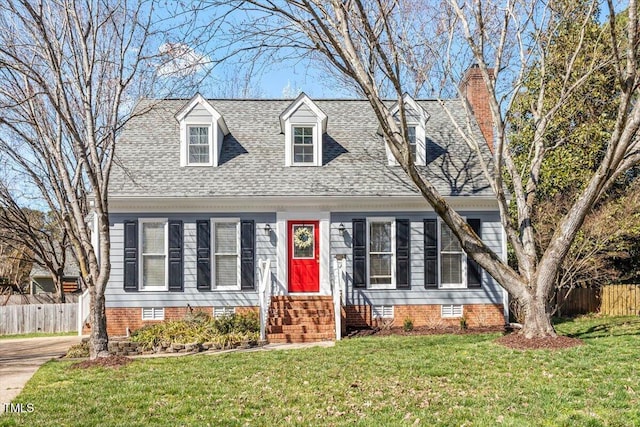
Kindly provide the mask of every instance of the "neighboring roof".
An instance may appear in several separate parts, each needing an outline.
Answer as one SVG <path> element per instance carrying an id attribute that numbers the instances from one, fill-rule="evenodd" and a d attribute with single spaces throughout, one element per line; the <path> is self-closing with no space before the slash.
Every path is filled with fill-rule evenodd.
<path id="1" fill-rule="evenodd" d="M 400 167 L 388 165 L 383 138 L 377 134 L 378 124 L 370 104 L 364 100 L 316 100 L 312 101 L 328 116 L 327 130 L 323 138 L 323 167 L 285 167 L 285 141 L 280 129 L 279 117 L 291 104 L 292 100 L 208 100 L 212 107 L 222 115 L 231 133 L 224 138 L 219 167 L 180 167 L 180 145 L 179 124 L 175 116 L 189 100 L 144 100 L 137 110 L 151 109 L 148 113 L 132 118 L 117 143 L 115 164 L 111 174 L 109 192 L 111 197 L 177 197 L 218 197 L 241 196 L 249 197 L 298 196 L 405 196 L 418 195 L 418 191 Z M 493 192 L 483 175 L 476 157 L 459 136 L 443 108 L 437 101 L 417 101 L 428 116 L 426 124 L 427 150 L 427 165 L 419 167 L 434 186 L 445 196 L 492 196 Z M 462 126 L 466 126 L 465 112 L 457 99 L 445 103 Z M 491 156 L 487 147 L 486 158 Z"/>
<path id="2" fill-rule="evenodd" d="M 68 247 L 66 255 L 66 259 L 64 271 L 64 277 L 79 277 L 80 275 L 79 267 L 72 250 Z M 35 263 L 34 262 L 30 274 L 30 278 L 41 277 L 50 277 L 50 273 L 49 270 Z"/>

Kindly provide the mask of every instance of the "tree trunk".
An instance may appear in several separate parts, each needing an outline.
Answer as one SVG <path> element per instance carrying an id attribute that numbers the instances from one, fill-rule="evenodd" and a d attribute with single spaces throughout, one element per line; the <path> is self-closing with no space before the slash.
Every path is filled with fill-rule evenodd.
<path id="1" fill-rule="evenodd" d="M 551 311 L 546 296 L 536 293 L 528 296 L 527 301 L 523 303 L 524 313 L 524 319 L 523 328 L 521 332 L 526 338 L 553 338 L 557 336 L 556 332 L 551 322 Z"/>
<path id="2" fill-rule="evenodd" d="M 107 325 L 105 311 L 105 301 L 104 294 L 96 298 L 95 286 L 90 292 L 91 294 L 91 307 L 90 311 L 91 321 L 91 331 L 89 343 L 91 360 L 101 357 L 105 357 L 109 356 L 108 349 L 108 344 Z"/>
<path id="3" fill-rule="evenodd" d="M 55 289 L 56 302 L 59 303 L 64 303 L 65 301 L 64 289 L 63 284 L 63 280 L 61 276 L 55 276 L 53 277 Z"/>

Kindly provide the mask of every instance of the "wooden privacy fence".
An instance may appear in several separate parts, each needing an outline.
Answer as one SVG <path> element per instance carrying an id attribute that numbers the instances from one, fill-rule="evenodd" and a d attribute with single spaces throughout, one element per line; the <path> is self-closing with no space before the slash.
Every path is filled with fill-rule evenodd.
<path id="1" fill-rule="evenodd" d="M 601 290 L 601 306 L 600 313 L 606 315 L 640 315 L 640 285 L 611 285 L 603 286 Z"/>
<path id="2" fill-rule="evenodd" d="M 556 296 L 556 301 L 559 306 L 558 315 L 562 316 L 593 313 L 598 313 L 611 316 L 630 315 L 640 315 L 640 285 L 632 284 L 614 284 L 602 286 L 601 288 L 576 288 L 570 291 L 567 289 L 558 289 Z"/>
<path id="3" fill-rule="evenodd" d="M 575 288 L 571 290 L 562 288 L 556 292 L 556 301 L 558 305 L 558 316 L 569 316 L 581 314 L 595 313 L 599 311 L 601 302 L 600 297 L 600 289 L 596 288 Z"/>
<path id="4" fill-rule="evenodd" d="M 65 304 L 26 304 L 20 305 L 0 306 L 0 335 L 32 333 L 37 332 L 53 333 L 62 332 L 71 332 L 77 330 L 77 321 L 78 303 L 67 303 Z"/>

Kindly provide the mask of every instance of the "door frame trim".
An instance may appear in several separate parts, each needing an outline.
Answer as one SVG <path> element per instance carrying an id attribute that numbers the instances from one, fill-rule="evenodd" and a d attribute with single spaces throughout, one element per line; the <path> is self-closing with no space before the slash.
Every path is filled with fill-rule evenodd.
<path id="1" fill-rule="evenodd" d="M 319 241 L 320 249 L 319 260 L 320 264 L 319 269 L 319 292 L 306 293 L 296 292 L 291 294 L 298 296 L 311 295 L 331 295 L 330 272 L 330 212 L 326 211 L 298 211 L 296 212 L 277 212 L 276 217 L 277 224 L 276 228 L 277 236 L 277 259 L 276 280 L 279 282 L 277 288 L 281 289 L 284 295 L 289 295 L 288 278 L 288 238 L 287 234 L 288 228 L 288 221 L 304 220 L 319 221 Z"/>

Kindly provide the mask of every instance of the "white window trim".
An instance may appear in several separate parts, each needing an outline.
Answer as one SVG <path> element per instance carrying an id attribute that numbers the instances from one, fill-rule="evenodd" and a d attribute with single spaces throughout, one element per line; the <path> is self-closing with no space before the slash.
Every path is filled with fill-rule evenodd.
<path id="1" fill-rule="evenodd" d="M 211 244 L 211 281 L 213 290 L 241 290 L 241 241 L 240 218 L 211 218 L 211 234 L 210 238 Z M 233 286 L 225 285 L 218 285 L 216 282 L 216 268 L 215 231 L 216 223 L 235 223 L 236 225 L 237 271 L 236 275 L 237 279 L 237 283 Z M 232 255 L 229 252 L 228 255 Z"/>
<path id="2" fill-rule="evenodd" d="M 321 166 L 321 144 L 322 138 L 321 127 L 316 123 L 305 123 L 288 121 L 285 132 L 286 150 L 285 162 L 287 166 L 294 166 L 298 167 L 303 166 Z M 294 149 L 294 128 L 299 127 L 312 128 L 313 144 L 313 162 L 295 162 Z"/>
<path id="3" fill-rule="evenodd" d="M 441 269 L 442 263 L 441 264 L 442 248 L 442 233 L 441 233 L 443 222 L 442 220 L 438 219 L 437 223 L 438 225 L 437 229 L 438 237 L 438 266 L 439 288 L 442 289 L 467 289 L 467 256 L 465 251 L 461 248 L 461 283 L 444 283 Z"/>
<path id="4" fill-rule="evenodd" d="M 396 289 L 396 226 L 394 217 L 366 217 L 366 244 L 367 252 L 366 250 L 367 269 L 367 288 L 372 289 Z M 391 222 L 391 251 L 392 255 L 391 264 L 391 284 L 379 284 L 371 285 L 370 274 L 371 265 L 370 260 L 370 224 L 372 223 L 381 222 Z"/>
<path id="5" fill-rule="evenodd" d="M 214 162 L 214 149 L 213 138 L 214 126 L 212 126 L 212 123 L 204 123 L 192 122 L 187 119 L 185 122 L 184 130 L 185 134 L 184 136 L 185 142 L 185 151 L 184 155 L 185 155 L 186 166 L 213 166 Z M 208 138 L 209 158 L 208 162 L 197 163 L 193 163 L 189 161 L 190 155 L 189 156 L 190 138 L 190 128 L 207 128 Z"/>
<path id="6" fill-rule="evenodd" d="M 417 165 L 422 166 L 426 165 L 426 134 L 425 127 L 421 124 L 417 122 L 413 121 L 407 122 L 407 127 L 415 127 L 416 149 L 416 157 L 413 162 Z M 386 151 L 388 159 L 388 165 L 395 166 L 399 165 L 387 143 L 384 141 Z"/>
<path id="7" fill-rule="evenodd" d="M 161 321 L 165 319 L 165 311 L 164 307 L 143 307 L 141 310 L 141 319 L 144 321 Z M 151 310 L 151 317 L 145 317 L 145 310 Z"/>
<path id="8" fill-rule="evenodd" d="M 291 166 L 317 166 L 317 155 L 318 157 L 317 148 L 318 140 L 316 128 L 317 129 L 316 124 L 292 123 L 290 127 L 290 131 L 291 135 L 289 140 L 291 153 Z M 312 128 L 312 140 L 313 162 L 295 162 L 295 135 L 294 128 Z"/>
<path id="9" fill-rule="evenodd" d="M 138 289 L 143 292 L 158 291 L 164 291 L 168 290 L 168 275 L 169 271 L 168 264 L 168 256 L 169 258 L 168 249 L 168 218 L 139 218 L 138 223 L 138 255 L 139 259 L 138 264 L 139 284 Z M 144 245 L 143 238 L 143 223 L 164 223 L 164 245 L 165 267 L 165 282 L 163 286 L 144 286 L 144 268 L 143 249 Z"/>
<path id="10" fill-rule="evenodd" d="M 442 304 L 441 307 L 441 318 L 460 318 L 464 317 L 464 306 L 461 304 Z M 460 313 L 458 314 L 455 313 L 457 307 L 459 307 Z"/>

